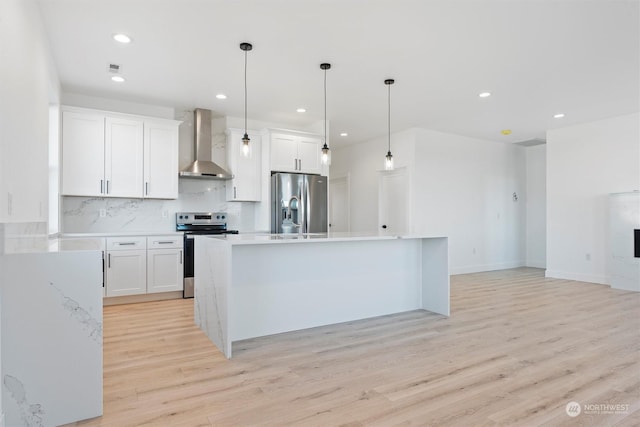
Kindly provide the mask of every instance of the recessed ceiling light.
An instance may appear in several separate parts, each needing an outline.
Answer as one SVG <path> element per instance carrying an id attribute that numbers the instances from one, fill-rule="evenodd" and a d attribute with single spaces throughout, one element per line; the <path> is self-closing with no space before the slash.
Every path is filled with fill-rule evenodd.
<path id="1" fill-rule="evenodd" d="M 299 113 L 305 113 L 306 111 L 306 109 L 304 108 L 298 108 L 296 111 Z"/>
<path id="2" fill-rule="evenodd" d="M 129 36 L 119 33 L 121 34 L 116 34 L 113 36 L 114 40 L 118 41 L 118 42 L 126 44 L 131 42 L 131 38 Z"/>
<path id="3" fill-rule="evenodd" d="M 556 119 L 565 117 L 565 114 L 563 113 L 560 113 L 556 114 L 552 117 L 556 118 Z"/>
<path id="4" fill-rule="evenodd" d="M 112 81 L 120 83 L 124 82 L 126 80 L 123 77 L 119 76 L 112 76 L 111 79 Z"/>
<path id="5" fill-rule="evenodd" d="M 491 95 L 491 93 L 489 92 L 483 92 L 478 95 L 478 96 L 482 98 L 490 97 Z"/>
<path id="6" fill-rule="evenodd" d="M 228 97 L 224 94 L 220 94 L 222 93 L 216 95 L 217 100 L 218 99 L 221 99 L 222 100 L 227 98 Z"/>
<path id="7" fill-rule="evenodd" d="M 344 132 L 343 132 L 339 134 L 341 135 L 340 136 L 344 137 L 348 136 L 348 133 Z"/>
<path id="8" fill-rule="evenodd" d="M 507 136 L 505 135 L 509 135 L 513 132 L 509 129 L 505 129 L 501 131 L 501 134 Z"/>

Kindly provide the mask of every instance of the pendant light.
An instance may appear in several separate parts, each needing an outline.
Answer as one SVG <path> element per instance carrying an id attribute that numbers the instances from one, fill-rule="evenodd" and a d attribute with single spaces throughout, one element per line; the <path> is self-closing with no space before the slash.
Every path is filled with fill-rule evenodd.
<path id="1" fill-rule="evenodd" d="M 386 156 L 385 155 L 385 160 L 384 165 L 386 170 L 390 171 L 394 169 L 393 158 L 390 149 L 390 140 L 391 142 L 390 136 L 391 132 L 390 131 L 390 116 L 391 116 L 390 112 L 391 108 L 390 95 L 390 86 L 396 82 L 392 79 L 387 79 L 383 82 L 388 86 L 388 152 Z"/>
<path id="2" fill-rule="evenodd" d="M 245 55 L 244 68 L 244 135 L 242 139 L 243 144 L 242 147 L 242 153 L 244 157 L 249 157 L 250 153 L 250 139 L 247 132 L 247 52 L 252 50 L 252 44 L 244 42 L 240 44 L 240 49 L 244 51 Z"/>
<path id="3" fill-rule="evenodd" d="M 326 80 L 326 71 L 331 68 L 331 64 L 327 63 L 323 63 L 319 66 L 324 72 L 324 144 L 321 150 L 322 152 L 321 160 L 322 164 L 327 165 L 331 165 L 331 155 L 330 150 L 327 144 L 327 103 Z"/>

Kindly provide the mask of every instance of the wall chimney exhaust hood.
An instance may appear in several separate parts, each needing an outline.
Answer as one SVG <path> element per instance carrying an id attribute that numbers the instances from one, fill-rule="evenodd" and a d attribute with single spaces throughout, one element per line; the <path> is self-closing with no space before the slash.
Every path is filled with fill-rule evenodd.
<path id="1" fill-rule="evenodd" d="M 212 161 L 212 148 L 211 111 L 198 108 L 194 110 L 194 147 L 195 161 L 179 172 L 179 177 L 216 180 L 228 180 L 233 178 L 232 174 L 213 162 Z"/>

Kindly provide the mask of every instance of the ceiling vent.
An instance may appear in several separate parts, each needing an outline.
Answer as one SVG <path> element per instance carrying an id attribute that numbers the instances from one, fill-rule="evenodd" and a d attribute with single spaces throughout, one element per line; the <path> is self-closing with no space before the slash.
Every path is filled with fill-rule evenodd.
<path id="1" fill-rule="evenodd" d="M 117 64 L 110 63 L 108 66 L 108 70 L 110 73 L 119 74 L 121 71 L 121 66 Z"/>
<path id="2" fill-rule="evenodd" d="M 535 138 L 533 139 L 516 142 L 514 144 L 526 147 L 541 145 L 546 144 L 546 140 L 539 138 Z"/>

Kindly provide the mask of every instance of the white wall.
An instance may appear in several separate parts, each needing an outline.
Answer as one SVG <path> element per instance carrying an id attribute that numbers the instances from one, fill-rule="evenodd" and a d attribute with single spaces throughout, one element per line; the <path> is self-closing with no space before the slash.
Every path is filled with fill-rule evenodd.
<path id="1" fill-rule="evenodd" d="M 397 167 L 408 166 L 410 173 L 412 233 L 449 236 L 450 271 L 455 274 L 522 266 L 525 262 L 525 151 L 524 147 L 475 139 L 422 129 L 411 129 L 392 136 L 392 151 Z M 378 171 L 382 169 L 386 146 L 386 138 L 335 149 L 331 171 L 332 178 L 350 174 L 351 187 L 350 216 L 352 231 L 377 231 L 378 195 Z M 518 194 L 518 202 L 512 200 L 513 192 Z"/>
<path id="2" fill-rule="evenodd" d="M 378 232 L 378 189 L 380 172 L 384 169 L 384 159 L 387 152 L 387 138 L 379 138 L 365 143 L 355 144 L 333 150 L 330 172 L 332 178 L 341 178 L 350 174 L 349 182 L 350 186 L 350 223 L 352 232 Z M 403 132 L 391 134 L 392 143 L 391 150 L 394 157 L 394 164 L 396 168 L 405 167 L 411 169 L 413 165 L 415 141 L 415 130 L 411 129 Z"/>
<path id="3" fill-rule="evenodd" d="M 56 71 L 52 60 L 39 9 L 34 0 L 1 0 L 0 6 L 0 222 L 15 223 L 38 221 L 46 223 L 48 215 L 48 138 L 49 104 L 58 102 L 60 89 Z M 0 384 L 0 425 L 4 425 L 3 392 Z M 4 286 L 0 282 L 0 291 Z"/>
<path id="4" fill-rule="evenodd" d="M 174 119 L 176 113 L 173 107 L 162 106 L 118 100 L 110 98 L 105 98 L 69 92 L 63 92 L 61 95 L 61 104 L 65 105 L 88 108 L 138 115 L 148 116 L 169 119 Z"/>
<path id="5" fill-rule="evenodd" d="M 607 205 L 609 193 L 627 192 L 640 189 L 640 113 L 627 115 L 555 130 L 547 131 L 547 276 L 606 284 L 606 257 L 608 246 L 607 226 L 608 222 Z"/>
<path id="6" fill-rule="evenodd" d="M 0 5 L 0 130 L 0 222 L 46 221 L 48 216 L 47 204 L 48 194 L 48 138 L 49 104 L 58 102 L 59 95 L 59 84 L 38 6 L 34 0 L 3 0 Z"/>
<path id="7" fill-rule="evenodd" d="M 502 143 L 481 140 L 427 130 L 418 130 L 416 144 L 416 167 L 414 219 L 416 218 L 415 231 L 420 233 L 449 235 L 450 255 L 450 269 L 453 274 L 518 267 L 525 264 L 525 202 L 526 198 L 525 151 L 523 147 Z M 514 191 L 518 198 L 517 202 L 512 199 Z"/>
<path id="8" fill-rule="evenodd" d="M 546 144 L 526 148 L 526 198 L 525 202 L 526 206 L 526 265 L 531 267 L 546 268 Z"/>

